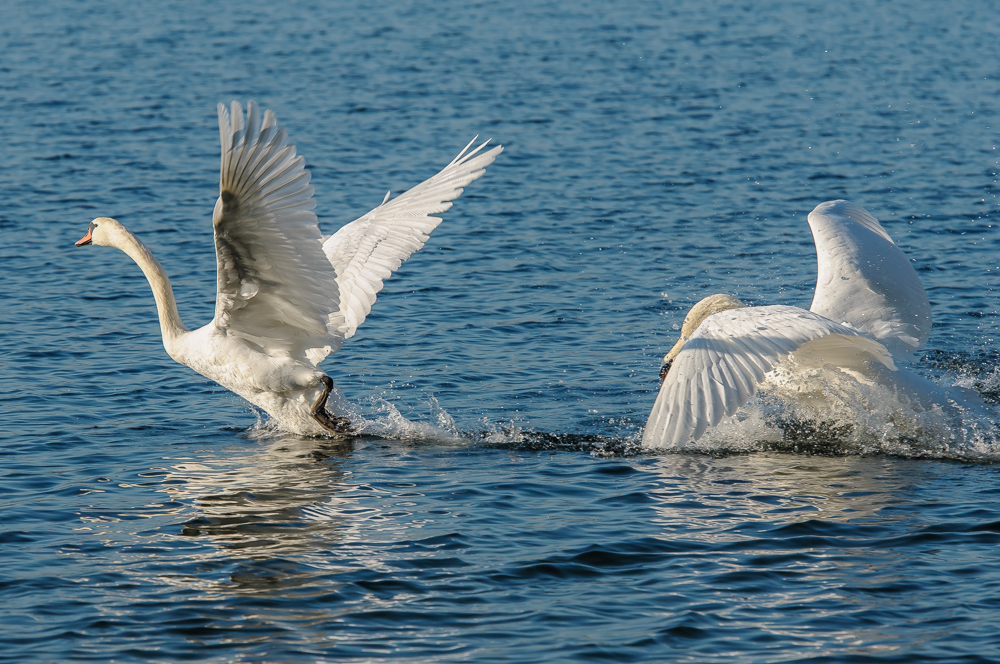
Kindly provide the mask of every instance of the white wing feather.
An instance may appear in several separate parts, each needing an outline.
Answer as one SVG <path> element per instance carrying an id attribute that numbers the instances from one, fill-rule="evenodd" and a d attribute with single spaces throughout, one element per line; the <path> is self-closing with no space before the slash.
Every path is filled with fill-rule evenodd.
<path id="1" fill-rule="evenodd" d="M 340 313 L 343 321 L 338 330 L 340 341 L 352 337 L 368 315 L 384 282 L 414 252 L 422 247 L 430 234 L 442 221 L 433 215 L 446 211 L 467 185 L 483 175 L 485 169 L 504 150 L 500 145 L 482 154 L 477 154 L 487 145 L 488 141 L 469 152 L 474 140 L 439 173 L 392 200 L 385 199 L 382 204 L 355 221 L 344 226 L 324 242 L 323 249 L 336 271 L 340 295 Z"/>
<path id="2" fill-rule="evenodd" d="M 920 280 L 907 257 L 894 243 L 875 218 L 861 207 L 843 199 L 820 204 L 807 216 L 817 250 L 818 266 L 816 290 L 810 310 L 834 321 L 844 323 L 867 333 L 881 342 L 894 353 L 908 354 L 917 349 L 925 342 L 931 330 L 931 314 L 930 305 Z"/>
<path id="3" fill-rule="evenodd" d="M 213 216 L 218 264 L 218 293 L 214 323 L 219 330 L 248 342 L 271 354 L 285 354 L 315 363 L 327 354 L 334 341 L 329 330 L 340 328 L 338 288 L 334 273 L 322 249 L 310 177 L 293 145 L 288 144 L 285 129 L 277 127 L 274 114 L 268 109 L 262 116 L 257 105 L 251 100 L 245 123 L 241 104 L 233 102 L 231 115 L 222 103 L 218 107 L 222 154 L 220 193 Z"/>
<path id="4" fill-rule="evenodd" d="M 727 310 L 706 318 L 687 341 L 675 359 L 662 385 L 645 427 L 642 443 L 647 447 L 675 448 L 696 440 L 710 427 L 746 404 L 768 372 L 790 354 L 799 351 L 808 356 L 810 342 L 823 339 L 823 350 L 815 349 L 815 354 L 830 357 L 829 349 L 835 349 L 846 365 L 855 366 L 866 360 L 876 360 L 891 370 L 896 369 L 886 348 L 855 330 L 808 311 L 795 307 L 778 305 Z"/>

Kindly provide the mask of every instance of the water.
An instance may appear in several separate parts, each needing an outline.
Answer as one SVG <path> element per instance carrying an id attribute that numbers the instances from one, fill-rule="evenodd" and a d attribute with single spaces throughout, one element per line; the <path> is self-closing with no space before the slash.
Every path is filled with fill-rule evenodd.
<path id="1" fill-rule="evenodd" d="M 989 436 L 958 445 L 874 437 L 861 444 L 785 439 L 763 446 L 721 436 L 705 454 L 648 454 L 635 447 L 656 390 L 658 365 L 688 307 L 709 292 L 729 292 L 751 303 L 809 305 L 816 261 L 804 215 L 821 201 L 847 197 L 872 211 L 918 267 L 936 320 L 918 368 L 941 381 L 963 383 L 997 400 L 997 97 L 1000 24 L 991 3 L 669 3 L 382 4 L 348 7 L 338 3 L 38 2 L 11 0 L 0 7 L 0 155 L 0 436 L 0 661 L 375 661 L 984 662 L 1000 660 L 998 447 Z M 171 275 L 183 319 L 193 328 L 213 314 L 215 269 L 209 220 L 219 177 L 215 103 L 252 98 L 274 110 L 312 169 L 322 229 L 327 233 L 440 169 L 477 132 L 505 144 L 506 152 L 447 214 L 427 245 L 389 281 L 359 334 L 324 364 L 372 432 L 352 445 L 284 436 L 237 398 L 170 360 L 162 350 L 149 289 L 137 268 L 117 251 L 72 246 L 95 216 L 116 216 L 148 244 Z"/>

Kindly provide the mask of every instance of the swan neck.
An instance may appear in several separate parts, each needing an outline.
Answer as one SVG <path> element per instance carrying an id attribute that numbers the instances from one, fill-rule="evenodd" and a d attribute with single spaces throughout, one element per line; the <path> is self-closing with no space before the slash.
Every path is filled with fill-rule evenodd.
<path id="1" fill-rule="evenodd" d="M 188 330 L 180 319 L 175 299 L 169 279 L 163 267 L 140 240 L 123 228 L 124 233 L 118 238 L 117 246 L 132 259 L 142 270 L 152 290 L 156 305 L 164 344 L 169 353 L 171 343 Z"/>

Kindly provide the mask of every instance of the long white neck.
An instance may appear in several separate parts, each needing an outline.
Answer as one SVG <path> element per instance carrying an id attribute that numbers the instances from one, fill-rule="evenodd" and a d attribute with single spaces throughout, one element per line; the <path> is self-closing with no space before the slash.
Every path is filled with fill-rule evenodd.
<path id="1" fill-rule="evenodd" d="M 151 287 L 156 304 L 164 345 L 169 354 L 172 343 L 188 330 L 180 319 L 170 281 L 165 271 L 146 246 L 124 227 L 120 227 L 121 232 L 114 234 L 114 246 L 126 253 L 141 268 Z"/>

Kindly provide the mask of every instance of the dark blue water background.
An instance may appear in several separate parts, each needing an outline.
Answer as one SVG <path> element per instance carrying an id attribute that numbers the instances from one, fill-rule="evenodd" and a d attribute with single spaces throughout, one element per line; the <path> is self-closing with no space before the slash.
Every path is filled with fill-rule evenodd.
<path id="1" fill-rule="evenodd" d="M 820 201 L 847 197 L 872 211 L 918 267 L 937 320 L 920 369 L 996 397 L 1000 18 L 990 2 L 545 2 L 537 3 L 111 2 L 5 0 L 0 15 L 0 662 L 231 662 L 436 661 L 833 662 L 1000 661 L 1000 476 L 993 442 L 945 449 L 927 440 L 903 450 L 875 443 L 848 451 L 787 446 L 734 454 L 648 454 L 633 448 L 655 394 L 658 365 L 688 307 L 710 292 L 730 292 L 754 303 L 809 304 L 816 271 L 806 214 Z M 364 327 L 323 365 L 377 432 L 349 445 L 281 435 L 233 395 L 169 360 L 160 343 L 152 298 L 140 272 L 120 251 L 72 247 L 94 216 L 116 216 L 146 241 L 171 275 L 183 319 L 193 328 L 213 314 L 215 274 L 210 218 L 219 180 L 215 103 L 252 98 L 275 111 L 312 169 L 321 224 L 327 233 L 437 171 L 477 132 L 503 143 L 507 151 L 447 214 L 431 241 L 388 282 Z"/>

